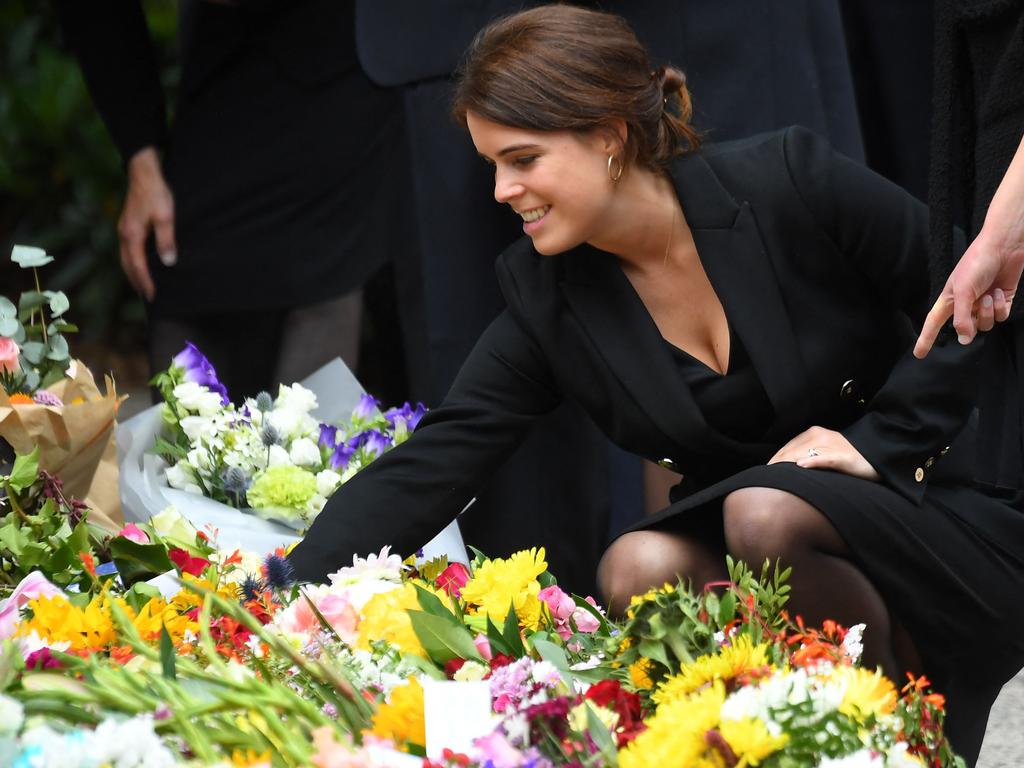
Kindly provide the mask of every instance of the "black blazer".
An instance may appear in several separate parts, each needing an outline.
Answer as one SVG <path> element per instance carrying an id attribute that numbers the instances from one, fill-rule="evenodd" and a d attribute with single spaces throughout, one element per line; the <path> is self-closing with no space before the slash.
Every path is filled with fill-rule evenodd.
<path id="1" fill-rule="evenodd" d="M 524 237 L 499 257 L 496 270 L 509 307 L 482 336 L 442 406 L 427 415 L 409 442 L 386 455 L 339 490 L 291 556 L 299 577 L 318 579 L 353 555 L 391 543 L 401 552 L 413 551 L 452 519 L 480 483 L 519 442 L 534 419 L 567 398 L 577 401 L 615 443 L 652 460 L 670 459 L 687 478 L 675 498 L 767 460 L 789 439 L 813 424 L 840 430 L 899 494 L 919 502 L 933 477 L 948 482 L 967 479 L 958 448 L 944 453 L 964 427 L 973 409 L 975 348 L 946 343 L 921 362 L 908 353 L 915 338 L 910 324 L 928 309 L 926 208 L 890 182 L 836 153 L 807 129 L 794 128 L 724 145 L 676 161 L 670 172 L 704 267 L 734 329 L 748 351 L 776 414 L 771 425 L 757 442 L 739 442 L 709 427 L 679 377 L 660 333 L 613 256 L 584 245 L 552 258 L 538 255 Z"/>

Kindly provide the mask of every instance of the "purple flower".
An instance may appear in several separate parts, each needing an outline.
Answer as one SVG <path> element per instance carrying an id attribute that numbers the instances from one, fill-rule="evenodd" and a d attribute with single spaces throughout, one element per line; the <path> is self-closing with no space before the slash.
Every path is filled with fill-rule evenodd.
<path id="1" fill-rule="evenodd" d="M 265 580 L 268 586 L 274 589 L 285 589 L 296 581 L 294 571 L 291 564 L 286 557 L 274 554 L 268 554 L 265 558 L 263 564 L 263 568 Z"/>
<path id="2" fill-rule="evenodd" d="M 392 446 L 392 440 L 388 435 L 376 430 L 368 430 L 362 434 L 366 435 L 365 446 L 367 450 L 373 453 L 375 457 L 379 457 L 388 449 Z"/>
<path id="3" fill-rule="evenodd" d="M 333 451 L 337 443 L 337 427 L 322 422 L 319 426 L 320 427 L 318 442 L 319 445 Z"/>
<path id="4" fill-rule="evenodd" d="M 33 396 L 33 400 L 38 404 L 59 407 L 63 405 L 62 401 L 57 395 L 45 390 L 38 390 Z"/>
<path id="5" fill-rule="evenodd" d="M 58 659 L 54 657 L 49 647 L 44 647 L 28 655 L 25 659 L 25 663 L 26 669 L 33 670 L 60 669 L 64 666 Z"/>
<path id="6" fill-rule="evenodd" d="M 413 431 L 427 410 L 423 403 L 418 403 L 413 408 L 408 401 L 400 408 L 391 408 L 383 415 L 393 430 L 398 419 L 404 421 L 409 431 Z"/>
<path id="7" fill-rule="evenodd" d="M 335 447 L 330 459 L 331 468 L 335 471 L 346 468 L 351 458 L 357 450 L 346 443 L 342 442 Z"/>
<path id="8" fill-rule="evenodd" d="M 374 412 L 378 409 L 380 402 L 376 398 L 369 394 L 363 394 L 360 398 L 359 402 L 353 411 L 353 416 L 362 419 L 367 419 L 372 416 Z"/>
<path id="9" fill-rule="evenodd" d="M 186 342 L 186 347 L 172 359 L 172 364 L 184 370 L 184 380 L 196 383 L 220 394 L 224 406 L 230 403 L 226 388 L 219 380 L 215 370 L 210 362 L 195 345 L 190 342 Z"/>

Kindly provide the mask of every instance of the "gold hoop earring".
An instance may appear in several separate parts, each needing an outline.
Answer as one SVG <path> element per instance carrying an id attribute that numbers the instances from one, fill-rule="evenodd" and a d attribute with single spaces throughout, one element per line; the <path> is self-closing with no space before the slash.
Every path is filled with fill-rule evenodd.
<path id="1" fill-rule="evenodd" d="M 619 181 L 623 172 L 623 163 L 613 154 L 608 156 L 608 162 L 607 167 L 609 179 L 614 183 Z M 618 161 L 617 172 L 613 174 L 612 169 L 613 161 Z"/>

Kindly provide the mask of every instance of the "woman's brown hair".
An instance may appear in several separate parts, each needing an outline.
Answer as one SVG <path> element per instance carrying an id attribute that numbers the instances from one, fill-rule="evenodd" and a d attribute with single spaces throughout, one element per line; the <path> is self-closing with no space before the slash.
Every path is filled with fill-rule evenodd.
<path id="1" fill-rule="evenodd" d="M 452 115 L 465 127 L 467 111 L 502 125 L 540 131 L 568 130 L 585 132 L 605 127 L 617 117 L 628 126 L 623 161 L 656 170 L 665 168 L 673 156 L 695 151 L 701 140 L 691 123 L 692 103 L 683 73 L 667 65 L 653 70 L 647 53 L 623 18 L 614 15 L 566 5 L 548 5 L 521 12 L 493 22 L 476 35 L 458 72 Z"/>

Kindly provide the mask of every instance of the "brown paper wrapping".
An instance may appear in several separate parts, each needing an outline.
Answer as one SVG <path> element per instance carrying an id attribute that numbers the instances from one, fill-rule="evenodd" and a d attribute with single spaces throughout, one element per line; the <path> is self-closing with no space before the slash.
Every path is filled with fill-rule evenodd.
<path id="1" fill-rule="evenodd" d="M 125 397 L 118 398 L 113 379 L 105 375 L 105 394 L 101 394 L 89 369 L 78 360 L 70 362 L 66 378 L 46 388 L 61 399 L 63 406 L 49 406 L 38 404 L 11 404 L 7 395 L 0 388 L 0 435 L 20 454 L 30 453 L 35 445 L 39 447 L 41 468 L 61 478 L 66 495 L 81 499 L 90 509 L 89 521 L 113 531 L 119 530 L 124 525 L 120 507 L 115 430 L 115 418 L 119 404 Z"/>

